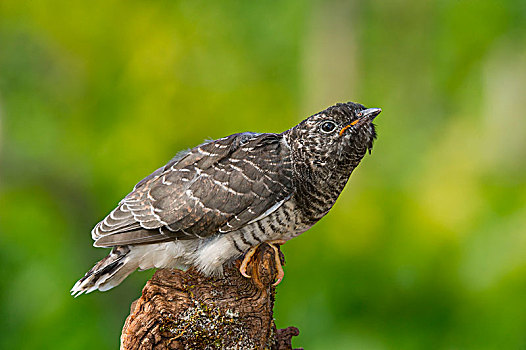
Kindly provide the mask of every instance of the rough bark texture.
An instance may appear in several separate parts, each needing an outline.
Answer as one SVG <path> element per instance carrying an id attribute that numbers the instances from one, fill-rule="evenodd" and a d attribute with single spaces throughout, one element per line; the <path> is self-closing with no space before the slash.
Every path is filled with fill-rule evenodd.
<path id="1" fill-rule="evenodd" d="M 276 275 L 274 260 L 274 251 L 268 245 L 262 244 L 254 256 L 248 270 L 253 278 L 247 279 L 240 274 L 237 268 L 239 261 L 233 266 L 226 266 L 224 278 L 205 277 L 192 268 L 185 272 L 174 269 L 158 270 L 143 290 L 142 297 L 132 304 L 131 312 L 126 320 L 121 337 L 121 349 L 275 349 L 280 350 L 291 349 L 291 338 L 298 335 L 299 331 L 293 327 L 277 330 L 273 320 L 273 311 L 275 288 L 272 284 Z"/>

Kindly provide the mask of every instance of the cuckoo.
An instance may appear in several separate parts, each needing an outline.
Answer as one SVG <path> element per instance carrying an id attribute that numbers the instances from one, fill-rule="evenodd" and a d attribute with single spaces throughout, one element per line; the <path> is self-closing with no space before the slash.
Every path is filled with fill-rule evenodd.
<path id="1" fill-rule="evenodd" d="M 367 151 L 371 151 L 376 135 L 373 119 L 382 111 L 378 108 L 367 108 L 359 103 L 339 103 L 309 117 L 290 129 L 280 133 L 240 133 L 209 141 L 176 155 L 172 160 L 139 182 L 108 216 L 94 227 L 91 233 L 95 247 L 113 248 L 109 255 L 100 261 L 75 284 L 70 293 L 76 296 L 96 290 L 105 291 L 119 285 L 132 271 L 156 268 L 175 268 L 186 269 L 193 266 L 206 275 L 222 276 L 223 265 L 245 256 L 239 268 L 244 276 L 248 277 L 247 268 L 255 248 L 264 242 L 279 245 L 303 233 L 328 213 L 345 186 L 352 172 L 358 165 Z M 283 278 L 283 271 L 278 257 L 275 265 L 278 271 L 277 284 Z"/>

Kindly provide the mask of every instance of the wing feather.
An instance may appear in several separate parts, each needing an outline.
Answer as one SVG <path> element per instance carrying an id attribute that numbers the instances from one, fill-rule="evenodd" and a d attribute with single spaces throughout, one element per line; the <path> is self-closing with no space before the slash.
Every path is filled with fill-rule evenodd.
<path id="1" fill-rule="evenodd" d="M 231 136 L 200 145 L 176 157 L 166 165 L 139 182 L 135 187 L 108 216 L 93 228 L 92 235 L 96 246 L 107 246 L 148 243 L 177 239 L 193 239 L 231 231 L 258 220 L 274 211 L 287 199 L 292 195 L 292 168 L 289 149 L 283 144 L 281 135 L 245 133 Z"/>

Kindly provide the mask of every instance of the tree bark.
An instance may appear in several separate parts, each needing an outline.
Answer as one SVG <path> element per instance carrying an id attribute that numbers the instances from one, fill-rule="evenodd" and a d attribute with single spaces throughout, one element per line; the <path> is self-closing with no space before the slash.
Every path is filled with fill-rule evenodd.
<path id="1" fill-rule="evenodd" d="M 274 250 L 266 244 L 262 244 L 255 254 L 247 272 L 253 277 L 249 279 L 244 277 L 238 271 L 239 260 L 225 267 L 223 278 L 206 277 L 193 268 L 185 272 L 175 269 L 166 269 L 158 270 L 144 288 L 141 297 L 132 304 L 130 314 L 125 322 L 121 337 L 121 349 L 251 349 L 261 349 L 286 350 L 292 349 L 291 338 L 300 332 L 294 327 L 277 330 L 273 318 L 275 288 L 272 284 L 276 275 Z M 284 259 L 281 251 L 279 259 Z"/>

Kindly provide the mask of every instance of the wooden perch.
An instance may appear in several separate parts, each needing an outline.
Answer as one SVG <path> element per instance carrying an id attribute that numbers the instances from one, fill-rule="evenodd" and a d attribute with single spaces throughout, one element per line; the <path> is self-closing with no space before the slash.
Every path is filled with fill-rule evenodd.
<path id="1" fill-rule="evenodd" d="M 225 266 L 223 278 L 205 277 L 193 268 L 185 272 L 175 269 L 166 269 L 158 270 L 144 288 L 141 297 L 132 304 L 130 314 L 126 320 L 121 337 L 121 349 L 266 349 L 285 350 L 292 349 L 291 338 L 300 332 L 294 327 L 277 330 L 273 320 L 273 312 L 275 289 L 272 285 L 276 276 L 274 261 L 274 250 L 266 244 L 262 244 L 258 249 L 247 271 L 254 277 L 248 280 L 238 272 L 239 260 L 229 266 Z M 283 259 L 281 251 L 279 258 Z"/>

